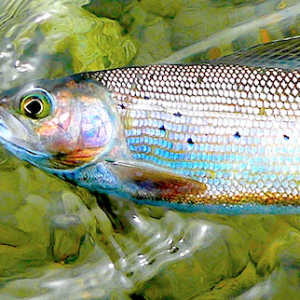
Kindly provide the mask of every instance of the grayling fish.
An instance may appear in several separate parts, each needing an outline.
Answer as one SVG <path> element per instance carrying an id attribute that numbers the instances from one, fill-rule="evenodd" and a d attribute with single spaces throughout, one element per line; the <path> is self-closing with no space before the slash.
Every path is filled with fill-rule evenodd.
<path id="1" fill-rule="evenodd" d="M 40 168 L 96 192 L 119 195 L 137 202 L 166 206 L 185 211 L 201 211 L 233 214 L 246 213 L 300 213 L 300 70 L 285 68 L 248 66 L 240 64 L 224 63 L 228 57 L 223 62 L 189 65 L 156 65 L 83 73 L 56 80 L 42 80 L 31 82 L 2 94 L 0 98 L 0 133 L 1 143 L 19 158 L 30 162 Z M 285 59 L 289 62 L 289 56 L 294 52 L 286 50 Z M 239 53 L 236 60 L 241 62 Z M 262 46 L 259 52 L 264 53 Z"/>

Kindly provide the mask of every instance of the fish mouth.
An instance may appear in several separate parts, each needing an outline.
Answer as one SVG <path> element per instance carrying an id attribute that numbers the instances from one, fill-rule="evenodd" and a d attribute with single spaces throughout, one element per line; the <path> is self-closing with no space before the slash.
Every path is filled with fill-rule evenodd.
<path id="1" fill-rule="evenodd" d="M 16 155 L 18 156 L 18 155 L 14 153 L 17 152 L 24 151 L 33 156 L 38 157 L 44 156 L 45 157 L 49 157 L 40 152 L 31 150 L 23 147 L 19 145 L 7 140 L 1 136 L 1 124 L 0 126 L 0 144 L 1 144 L 7 149 L 12 152 Z M 14 149 L 16 150 L 13 150 Z"/>
<path id="2" fill-rule="evenodd" d="M 63 169 L 58 165 L 60 164 L 55 163 L 56 161 L 53 155 L 42 153 L 42 152 L 29 149 L 26 147 L 12 141 L 8 140 L 2 136 L 3 131 L 3 127 L 6 131 L 7 129 L 5 125 L 4 127 L 1 121 L 1 116 L 0 119 L 0 143 L 8 152 L 13 154 L 16 157 L 23 161 L 26 161 L 42 169 L 46 170 L 53 169 L 58 169 L 56 170 Z"/>
<path id="3" fill-rule="evenodd" d="M 37 151 L 29 149 L 7 140 L 1 136 L 1 123 L 0 125 L 0 144 L 11 153 L 18 158 L 22 160 L 30 163 L 41 169 L 43 169 L 47 171 L 51 170 L 55 170 L 58 172 L 62 170 L 74 169 L 74 164 L 70 164 L 66 163 L 58 156 L 47 154 Z"/>
<path id="4" fill-rule="evenodd" d="M 31 133 L 21 121 L 12 114 L 8 112 L 0 106 L 0 142 L 6 149 L 10 151 L 15 155 L 19 157 L 21 153 L 26 153 L 34 157 L 46 157 L 46 155 L 38 150 L 35 146 L 39 144 L 39 141 L 35 138 L 33 133 Z"/>
<path id="5" fill-rule="evenodd" d="M 28 162 L 42 169 L 62 170 L 73 169 L 89 161 L 88 159 L 84 159 L 78 163 L 75 156 L 73 160 L 71 155 L 69 160 L 65 159 L 69 156 L 63 155 L 57 155 L 44 151 L 40 151 L 38 147 L 40 146 L 40 141 L 34 132 L 32 132 L 16 117 L 1 107 L 0 108 L 0 144 L 2 144 L 4 148 L 20 159 Z"/>

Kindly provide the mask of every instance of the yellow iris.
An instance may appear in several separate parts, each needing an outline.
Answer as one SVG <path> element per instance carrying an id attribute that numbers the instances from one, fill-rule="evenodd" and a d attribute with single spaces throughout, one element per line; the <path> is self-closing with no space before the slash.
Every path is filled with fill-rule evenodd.
<path id="1" fill-rule="evenodd" d="M 52 98 L 50 94 L 46 91 L 42 89 L 36 89 L 21 98 L 20 107 L 22 113 L 27 116 L 33 119 L 38 119 L 46 117 L 50 114 L 52 106 Z"/>

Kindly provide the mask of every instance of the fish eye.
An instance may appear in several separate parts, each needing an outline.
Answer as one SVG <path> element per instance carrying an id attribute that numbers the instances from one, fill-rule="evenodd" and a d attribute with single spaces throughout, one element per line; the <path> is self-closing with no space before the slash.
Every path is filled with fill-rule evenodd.
<path id="1" fill-rule="evenodd" d="M 38 119 L 43 118 L 49 115 L 51 111 L 52 103 L 53 103 L 51 95 L 45 90 L 38 88 L 29 92 L 21 97 L 20 106 L 21 112 L 28 117 L 32 118 L 33 119 Z"/>

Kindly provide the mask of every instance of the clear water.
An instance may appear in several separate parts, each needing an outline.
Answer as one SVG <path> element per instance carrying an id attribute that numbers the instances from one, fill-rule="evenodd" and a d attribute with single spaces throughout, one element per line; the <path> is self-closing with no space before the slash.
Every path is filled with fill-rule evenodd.
<path id="1" fill-rule="evenodd" d="M 48 175 L 28 164 L 20 162 L 3 150 L 0 156 L 0 273 L 1 278 L 0 299 L 71 299 L 299 299 L 299 272 L 300 220 L 299 216 L 242 215 L 234 217 L 220 215 L 179 213 L 161 207 L 139 206 L 123 199 L 111 199 L 100 197 Z M 172 59 L 172 55 L 181 61 L 200 51 L 199 58 L 229 53 L 240 48 L 261 42 L 262 38 L 275 39 L 297 34 L 297 15 L 298 1 L 258 1 L 252 4 L 247 1 L 191 1 L 187 0 L 143 1 L 108 1 L 99 6 L 98 2 L 53 0 L 49 1 L 20 1 L 3 0 L 0 4 L 0 89 L 4 90 L 31 79 L 45 77 L 53 78 L 76 72 L 135 64 L 143 64 Z M 256 17 L 259 20 L 249 33 L 241 32 L 233 38 L 233 29 L 246 27 L 241 23 L 247 19 L 252 25 Z M 261 31 L 264 17 L 268 18 L 268 35 Z M 216 37 L 221 30 L 228 37 L 217 44 Z M 180 52 L 181 47 L 198 47 L 196 51 L 186 48 Z M 196 42 L 205 39 L 200 46 Z"/>

